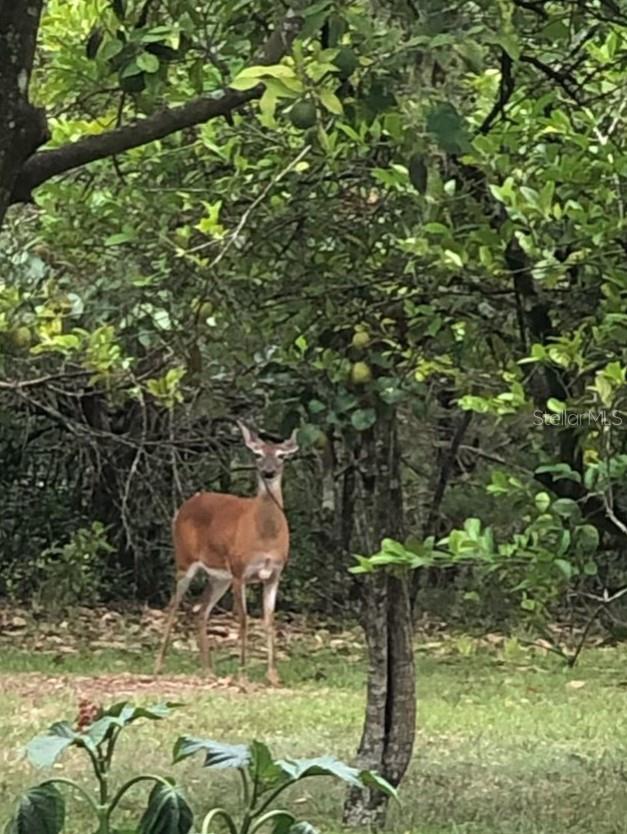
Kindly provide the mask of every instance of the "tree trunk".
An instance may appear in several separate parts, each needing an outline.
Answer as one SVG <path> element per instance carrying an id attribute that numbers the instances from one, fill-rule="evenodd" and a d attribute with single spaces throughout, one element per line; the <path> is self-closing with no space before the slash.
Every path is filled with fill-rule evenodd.
<path id="1" fill-rule="evenodd" d="M 365 631 L 369 658 L 366 715 L 356 763 L 358 767 L 375 770 L 395 786 L 399 785 L 410 762 L 414 743 L 416 712 L 415 669 L 412 641 L 412 622 L 407 577 L 382 571 L 365 579 L 362 603 L 362 624 Z M 356 536 L 355 549 L 364 554 L 372 554 L 378 550 L 382 539 L 388 537 L 403 538 L 403 510 L 398 447 L 395 414 L 380 420 L 364 440 L 364 456 L 360 462 L 361 481 L 357 496 Z M 380 827 L 384 824 L 388 799 L 378 791 L 351 789 L 345 802 L 344 819 L 347 824 Z"/>
<path id="2" fill-rule="evenodd" d="M 23 163 L 47 138 L 46 120 L 43 112 L 29 103 L 28 91 L 43 0 L 0 0 L 0 227 L 12 196 L 14 186 Z"/>

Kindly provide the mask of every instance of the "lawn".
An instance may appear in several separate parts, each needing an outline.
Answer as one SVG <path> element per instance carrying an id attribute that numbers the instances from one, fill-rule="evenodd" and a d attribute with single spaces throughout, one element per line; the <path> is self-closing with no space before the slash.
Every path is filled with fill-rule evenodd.
<path id="1" fill-rule="evenodd" d="M 627 710 L 626 651 L 620 647 L 587 649 L 575 670 L 565 670 L 559 658 L 529 653 L 509 643 L 476 643 L 469 638 L 445 638 L 417 646 L 419 706 L 417 743 L 413 765 L 402 791 L 402 804 L 390 814 L 390 830 L 423 834 L 606 834 L 627 831 Z M 55 720 L 74 717 L 76 700 L 81 693 L 104 695 L 108 702 L 121 699 L 130 685 L 123 673 L 133 673 L 137 702 L 150 703 L 164 696 L 183 701 L 187 706 L 167 721 L 135 725 L 120 744 L 116 763 L 120 777 L 143 771 L 174 774 L 182 781 L 196 813 L 201 814 L 217 803 L 232 807 L 237 797 L 235 774 L 202 770 L 197 760 L 170 767 L 172 742 L 178 735 L 187 733 L 232 742 L 262 739 L 277 753 L 306 756 L 328 753 L 350 758 L 358 743 L 364 706 L 364 662 L 353 641 L 305 638 L 293 641 L 281 665 L 285 687 L 276 691 L 257 684 L 249 693 L 230 687 L 206 687 L 197 678 L 196 656 L 181 648 L 169 655 L 167 675 L 156 684 L 150 677 L 152 654 L 121 649 L 91 651 L 85 648 L 65 656 L 37 654 L 6 645 L 0 649 L 0 829 L 9 814 L 14 795 L 40 777 L 20 756 L 20 746 Z M 290 800 L 298 814 L 327 832 L 340 832 L 341 786 L 313 780 L 293 789 Z M 80 753 L 71 752 L 54 774 L 83 778 Z M 86 810 L 78 803 L 66 834 L 88 834 Z M 138 818 L 132 798 L 123 810 L 127 820 Z M 222 671 L 233 671 L 233 659 L 222 656 Z M 251 677 L 259 679 L 263 665 L 257 660 Z M 108 676 L 102 684 L 90 677 Z"/>

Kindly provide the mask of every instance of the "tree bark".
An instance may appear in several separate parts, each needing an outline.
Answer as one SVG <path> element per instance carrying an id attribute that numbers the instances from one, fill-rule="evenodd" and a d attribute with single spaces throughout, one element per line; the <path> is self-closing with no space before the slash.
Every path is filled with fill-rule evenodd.
<path id="1" fill-rule="evenodd" d="M 415 668 L 412 641 L 412 621 L 407 577 L 382 571 L 367 578 L 364 584 L 361 612 L 369 656 L 366 715 L 356 763 L 359 768 L 375 770 L 395 786 L 399 785 L 410 763 L 415 736 L 416 709 Z M 357 496 L 356 548 L 365 555 L 378 551 L 382 539 L 388 537 L 403 538 L 403 507 L 396 416 L 392 415 L 380 420 L 364 440 L 364 456 L 360 462 L 361 480 Z M 378 791 L 350 789 L 345 803 L 344 819 L 347 824 L 380 827 L 384 824 L 387 808 L 387 798 Z"/>
<path id="2" fill-rule="evenodd" d="M 48 137 L 45 117 L 42 111 L 30 104 L 28 93 L 43 0 L 0 0 L 0 221 L 1 225 L 11 198 L 17 177 L 24 162 Z"/>

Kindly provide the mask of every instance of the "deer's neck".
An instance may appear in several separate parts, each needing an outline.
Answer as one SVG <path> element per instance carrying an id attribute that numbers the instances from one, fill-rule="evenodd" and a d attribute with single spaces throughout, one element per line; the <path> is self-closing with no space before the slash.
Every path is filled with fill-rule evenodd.
<path id="1" fill-rule="evenodd" d="M 264 479 L 259 477 L 257 483 L 257 497 L 260 501 L 262 508 L 268 508 L 273 507 L 283 510 L 283 502 L 281 484 L 281 478 L 276 478 L 269 485 Z"/>
<path id="2" fill-rule="evenodd" d="M 257 534 L 260 541 L 271 542 L 277 539 L 284 524 L 283 505 L 280 479 L 268 484 L 260 478 L 258 484 L 255 519 Z"/>

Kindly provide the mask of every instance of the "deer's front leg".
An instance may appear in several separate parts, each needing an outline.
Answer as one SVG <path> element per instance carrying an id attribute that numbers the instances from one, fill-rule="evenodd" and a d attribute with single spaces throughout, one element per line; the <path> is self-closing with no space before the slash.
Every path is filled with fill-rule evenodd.
<path id="1" fill-rule="evenodd" d="M 274 635 L 274 614 L 280 575 L 274 576 L 263 585 L 263 599 L 264 621 L 267 639 L 267 678 L 270 684 L 275 686 L 280 684 L 280 680 L 276 667 L 275 658 Z"/>

